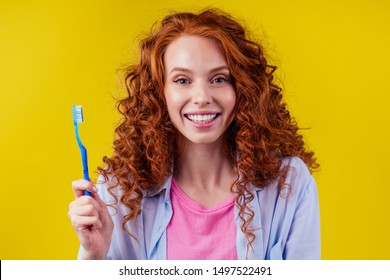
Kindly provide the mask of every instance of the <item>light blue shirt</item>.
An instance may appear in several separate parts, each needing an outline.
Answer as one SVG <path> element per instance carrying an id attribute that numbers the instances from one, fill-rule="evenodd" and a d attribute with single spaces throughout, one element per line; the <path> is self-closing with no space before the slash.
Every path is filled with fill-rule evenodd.
<path id="1" fill-rule="evenodd" d="M 288 157 L 283 160 L 282 166 L 288 166 L 289 170 L 285 182 L 289 187 L 277 187 L 277 180 L 272 181 L 267 187 L 261 188 L 249 187 L 255 198 L 248 204 L 255 213 L 251 226 L 255 230 L 256 238 L 253 244 L 253 250 L 249 248 L 247 253 L 247 240 L 241 229 L 241 221 L 238 215 L 238 208 L 235 206 L 235 216 L 237 233 L 236 242 L 238 259 L 270 259 L 274 260 L 289 259 L 320 259 L 320 226 L 318 196 L 315 181 L 303 161 L 296 157 Z M 141 213 L 137 219 L 138 224 L 133 221 L 126 224 L 127 229 L 138 238 L 138 242 L 122 230 L 122 217 L 130 211 L 124 206 L 118 203 L 115 207 L 108 207 L 113 219 L 114 227 L 111 244 L 107 259 L 139 259 L 162 260 L 166 259 L 166 229 L 172 216 L 172 207 L 170 199 L 170 193 L 172 177 L 168 177 L 160 190 L 156 193 L 148 193 L 142 202 Z M 113 201 L 112 196 L 108 193 L 106 184 L 98 184 L 99 194 L 104 201 L 109 203 Z M 82 246 L 79 251 L 79 259 L 82 254 Z"/>

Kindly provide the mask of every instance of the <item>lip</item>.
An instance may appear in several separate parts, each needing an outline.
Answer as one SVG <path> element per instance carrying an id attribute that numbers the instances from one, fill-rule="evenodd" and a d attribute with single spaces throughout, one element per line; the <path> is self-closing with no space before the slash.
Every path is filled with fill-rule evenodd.
<path id="1" fill-rule="evenodd" d="M 219 111 L 194 111 L 192 112 L 187 112 L 183 114 L 186 115 L 200 115 L 215 114 L 221 114 L 221 112 Z"/>
<path id="2" fill-rule="evenodd" d="M 219 120 L 222 114 L 221 112 L 206 111 L 204 112 L 196 112 L 186 113 L 184 114 L 185 118 L 191 125 L 192 126 L 198 129 L 204 129 L 209 128 L 213 126 L 215 122 Z M 215 114 L 217 115 L 212 121 L 203 123 L 198 123 L 191 120 L 186 116 L 189 115 L 207 115 L 209 114 Z"/>

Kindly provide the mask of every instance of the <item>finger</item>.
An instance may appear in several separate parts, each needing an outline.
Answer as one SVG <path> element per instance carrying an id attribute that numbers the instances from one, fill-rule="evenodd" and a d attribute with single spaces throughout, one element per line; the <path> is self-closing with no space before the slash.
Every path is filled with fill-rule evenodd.
<path id="1" fill-rule="evenodd" d="M 76 180 L 72 182 L 72 189 L 76 197 L 77 198 L 83 196 L 84 196 L 84 191 L 87 190 L 91 193 L 96 193 L 97 191 L 97 189 L 92 182 L 82 179 L 78 180 Z"/>
<path id="2" fill-rule="evenodd" d="M 99 213 L 97 209 L 92 204 L 89 204 L 81 206 L 78 207 L 74 207 L 69 210 L 70 215 L 75 214 L 73 215 L 82 216 L 94 216 L 99 217 Z"/>
<path id="3" fill-rule="evenodd" d="M 73 201 L 69 204 L 69 209 L 76 208 L 89 205 L 90 207 L 94 208 L 98 213 L 101 209 L 101 207 L 99 204 L 93 197 L 89 196 L 82 196 Z"/>
<path id="4" fill-rule="evenodd" d="M 75 214 L 71 214 L 70 216 L 72 225 L 76 231 L 81 231 L 95 229 L 100 229 L 102 228 L 102 224 L 100 220 L 97 216 L 80 216 Z"/>

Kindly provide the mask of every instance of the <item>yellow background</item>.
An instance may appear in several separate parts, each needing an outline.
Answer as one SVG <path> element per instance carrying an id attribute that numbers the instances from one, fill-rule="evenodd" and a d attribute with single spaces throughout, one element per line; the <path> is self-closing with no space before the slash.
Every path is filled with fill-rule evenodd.
<path id="1" fill-rule="evenodd" d="M 110 153 L 114 127 L 118 119 L 114 98 L 118 96 L 115 73 L 117 69 L 133 57 L 139 36 L 170 10 L 182 10 L 193 11 L 208 5 L 221 8 L 244 20 L 251 31 L 260 35 L 274 64 L 278 65 L 278 78 L 283 83 L 284 93 L 290 109 L 301 127 L 312 129 L 304 131 L 306 142 L 316 153 L 321 164 L 321 171 L 314 174 L 318 184 L 321 210 L 322 254 L 323 259 L 390 259 L 390 233 L 389 132 L 390 128 L 389 103 L 390 2 L 385 0 L 311 1 L 270 1 L 258 0 L 248 1 L 166 0 L 42 1 L 0 0 L 0 7 L 0 259 L 75 259 L 78 247 L 78 241 L 67 217 L 68 205 L 73 198 L 71 180 L 82 177 L 80 156 L 75 139 L 71 114 L 71 104 L 83 104 L 85 123 L 80 126 L 81 137 L 88 150 L 91 177 L 96 178 L 95 170 L 104 154 Z"/>

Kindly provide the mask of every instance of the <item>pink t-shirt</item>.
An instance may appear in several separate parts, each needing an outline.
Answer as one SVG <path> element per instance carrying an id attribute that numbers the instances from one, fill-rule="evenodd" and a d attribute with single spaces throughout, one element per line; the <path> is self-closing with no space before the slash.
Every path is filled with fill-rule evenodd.
<path id="1" fill-rule="evenodd" d="M 222 260 L 237 259 L 236 240 L 236 225 L 234 219 L 234 196 L 223 202 L 211 208 L 205 208 L 187 196 L 172 179 L 171 198 L 173 213 L 172 218 L 167 228 L 167 259 L 170 260 L 196 260 Z"/>

